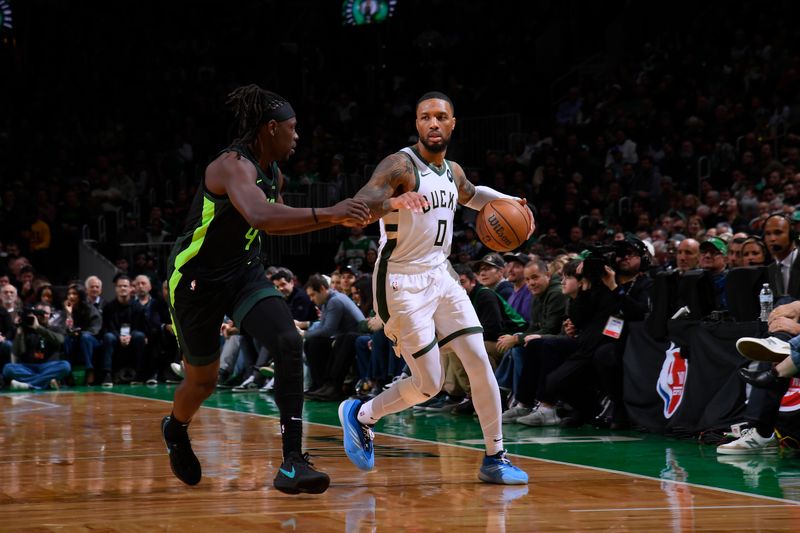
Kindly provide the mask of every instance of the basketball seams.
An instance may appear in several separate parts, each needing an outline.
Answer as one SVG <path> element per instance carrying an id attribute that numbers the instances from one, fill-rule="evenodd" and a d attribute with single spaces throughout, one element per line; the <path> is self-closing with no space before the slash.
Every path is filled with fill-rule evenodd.
<path id="1" fill-rule="evenodd" d="M 479 237 L 487 246 L 491 243 L 493 243 L 495 247 L 498 246 L 502 246 L 493 236 L 489 230 L 485 220 L 486 216 L 480 216 L 477 218 L 478 226 L 476 229 Z M 491 248 L 493 246 L 488 246 Z"/>
<path id="2" fill-rule="evenodd" d="M 507 229 L 511 231 L 514 235 L 515 239 L 521 244 L 524 240 L 520 238 L 520 237 L 515 230 L 513 225 L 510 220 L 506 217 L 499 211 L 496 208 L 492 207 L 495 213 L 503 222 Z"/>
<path id="3" fill-rule="evenodd" d="M 503 203 L 511 205 L 522 213 L 526 220 L 529 226 L 531 222 L 531 215 L 530 210 L 518 202 L 514 200 L 506 199 L 500 199 Z"/>
<path id="4" fill-rule="evenodd" d="M 478 235 L 480 240 L 484 241 L 484 243 L 488 245 L 487 240 L 494 242 L 494 240 L 487 230 L 485 221 L 485 217 L 479 215 L 476 220 L 476 231 Z"/>
<path id="5" fill-rule="evenodd" d="M 481 241 L 494 251 L 504 253 L 520 247 L 524 244 L 526 235 L 532 221 L 532 216 L 527 208 L 514 200 L 504 198 L 490 201 L 480 211 L 476 221 L 476 231 Z M 499 233 L 503 233 L 512 242 L 510 248 L 508 243 L 500 240 Z M 487 221 L 493 217 L 497 222 L 496 227 Z M 523 215 L 520 220 L 518 215 Z M 513 207 L 508 206 L 509 202 Z"/>

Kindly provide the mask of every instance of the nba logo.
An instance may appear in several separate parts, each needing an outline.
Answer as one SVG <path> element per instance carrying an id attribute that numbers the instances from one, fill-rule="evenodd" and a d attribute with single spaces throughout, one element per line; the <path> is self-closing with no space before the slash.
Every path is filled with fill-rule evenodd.
<path id="1" fill-rule="evenodd" d="M 665 359 L 661 369 L 656 388 L 659 395 L 664 402 L 664 418 L 670 418 L 676 412 L 683 398 L 688 371 L 688 363 L 681 355 L 680 348 L 671 343 L 665 354 Z"/>
<path id="2" fill-rule="evenodd" d="M 786 393 L 781 400 L 780 411 L 783 412 L 790 412 L 800 410 L 800 379 L 796 378 L 792 378 L 790 385 Z"/>

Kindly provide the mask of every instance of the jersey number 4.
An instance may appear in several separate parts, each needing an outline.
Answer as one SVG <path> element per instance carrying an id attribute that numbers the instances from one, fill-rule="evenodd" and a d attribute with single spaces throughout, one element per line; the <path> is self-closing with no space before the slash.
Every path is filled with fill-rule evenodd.
<path id="1" fill-rule="evenodd" d="M 447 220 L 438 220 L 437 232 L 436 237 L 434 242 L 434 246 L 443 246 L 447 231 Z"/>
<path id="2" fill-rule="evenodd" d="M 247 241 L 245 248 L 246 251 L 249 251 L 251 247 L 253 242 L 259 234 L 259 230 L 251 227 L 246 233 L 245 238 Z"/>

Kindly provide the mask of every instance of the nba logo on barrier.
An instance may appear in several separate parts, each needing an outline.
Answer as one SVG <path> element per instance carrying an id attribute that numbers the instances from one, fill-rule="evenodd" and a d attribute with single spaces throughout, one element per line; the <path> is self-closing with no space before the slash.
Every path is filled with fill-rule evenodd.
<path id="1" fill-rule="evenodd" d="M 800 379 L 796 378 L 792 378 L 790 385 L 786 393 L 781 400 L 780 412 L 790 412 L 800 410 Z"/>
<path id="2" fill-rule="evenodd" d="M 665 359 L 661 369 L 657 385 L 657 392 L 664 402 L 664 418 L 670 418 L 676 412 L 683 398 L 688 370 L 688 363 L 681 355 L 680 348 L 671 343 L 665 354 Z"/>

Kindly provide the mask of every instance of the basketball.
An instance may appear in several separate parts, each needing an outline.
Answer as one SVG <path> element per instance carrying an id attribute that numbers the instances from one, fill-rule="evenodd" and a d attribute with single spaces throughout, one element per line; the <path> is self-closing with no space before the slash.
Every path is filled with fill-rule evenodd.
<path id="1" fill-rule="evenodd" d="M 496 199 L 486 204 L 479 212 L 476 221 L 476 231 L 479 238 L 488 248 L 498 252 L 506 252 L 514 250 L 522 246 L 526 241 L 532 218 L 530 210 L 515 200 L 507 199 Z"/>

